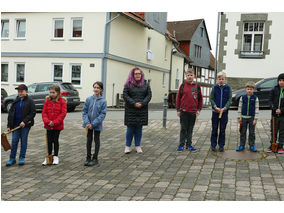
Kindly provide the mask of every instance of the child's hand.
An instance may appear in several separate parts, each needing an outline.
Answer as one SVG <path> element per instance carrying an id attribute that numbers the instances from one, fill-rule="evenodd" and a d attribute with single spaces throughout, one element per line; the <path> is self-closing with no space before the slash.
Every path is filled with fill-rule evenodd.
<path id="1" fill-rule="evenodd" d="M 21 122 L 20 125 L 23 129 L 25 127 L 25 123 L 23 122 Z"/>
<path id="2" fill-rule="evenodd" d="M 220 113 L 223 113 L 225 109 L 223 107 L 221 110 L 220 108 Z"/>
<path id="3" fill-rule="evenodd" d="M 219 114 L 221 110 L 221 109 L 217 107 L 215 107 L 215 109 Z"/>
<path id="4" fill-rule="evenodd" d="M 86 127 L 89 129 L 92 129 L 92 125 L 90 124 L 89 123 Z"/>
<path id="5" fill-rule="evenodd" d="M 197 111 L 196 114 L 198 117 L 200 115 L 200 111 Z"/>
<path id="6" fill-rule="evenodd" d="M 53 127 L 54 125 L 54 124 L 51 120 L 50 123 L 47 125 Z"/>
<path id="7" fill-rule="evenodd" d="M 181 113 L 182 112 L 177 112 L 177 116 L 180 117 Z"/>
<path id="8" fill-rule="evenodd" d="M 279 109 L 277 109 L 276 112 L 276 114 L 281 114 L 281 110 Z"/>
<path id="9" fill-rule="evenodd" d="M 9 134 L 11 131 L 11 129 L 9 128 L 7 130 Z"/>
<path id="10" fill-rule="evenodd" d="M 257 121 L 258 120 L 254 120 L 253 123 L 254 127 L 256 125 Z"/>

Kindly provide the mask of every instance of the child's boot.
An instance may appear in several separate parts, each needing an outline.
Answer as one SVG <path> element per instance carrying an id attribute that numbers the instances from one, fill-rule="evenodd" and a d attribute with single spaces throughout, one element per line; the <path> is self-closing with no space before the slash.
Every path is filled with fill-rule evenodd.
<path id="1" fill-rule="evenodd" d="M 18 164 L 20 165 L 24 165 L 25 163 L 25 158 L 24 157 L 20 157 L 19 160 Z"/>
<path id="2" fill-rule="evenodd" d="M 242 151 L 246 148 L 242 145 L 241 145 L 235 150 L 238 151 Z"/>
<path id="3" fill-rule="evenodd" d="M 8 162 L 7 161 L 6 166 L 10 166 L 16 163 L 16 159 L 14 158 L 10 158 Z"/>
<path id="4" fill-rule="evenodd" d="M 283 154 L 284 153 L 283 146 L 284 145 L 279 145 L 278 148 L 278 152 L 279 154 Z"/>
<path id="5" fill-rule="evenodd" d="M 58 156 L 54 156 L 53 159 L 53 165 L 58 165 L 59 164 L 59 160 Z"/>

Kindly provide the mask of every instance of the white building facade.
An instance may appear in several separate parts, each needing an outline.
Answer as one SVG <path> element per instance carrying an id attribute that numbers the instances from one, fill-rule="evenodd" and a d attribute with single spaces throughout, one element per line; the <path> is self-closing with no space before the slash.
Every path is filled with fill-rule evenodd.
<path id="1" fill-rule="evenodd" d="M 248 13 L 231 12 L 227 13 L 220 13 L 219 18 L 220 27 L 219 34 L 218 58 L 217 69 L 218 71 L 226 71 L 228 79 L 259 79 L 271 77 L 275 77 L 284 72 L 284 68 L 283 51 L 281 47 L 284 47 L 284 30 L 282 30 L 284 16 L 284 12 L 274 13 Z"/>
<path id="2" fill-rule="evenodd" d="M 10 95 L 15 93 L 14 88 L 19 84 L 24 83 L 28 85 L 37 82 L 57 81 L 70 82 L 79 90 L 81 101 L 85 101 L 87 97 L 93 94 L 92 84 L 96 81 L 102 81 L 105 85 L 105 94 L 109 106 L 115 106 L 117 93 L 121 96 L 124 84 L 130 71 L 133 67 L 139 67 L 144 71 L 146 79 L 150 82 L 153 92 L 153 97 L 151 103 L 159 103 L 163 101 L 163 97 L 169 88 L 169 76 L 171 69 L 171 56 L 172 40 L 158 27 L 153 27 L 145 20 L 157 19 L 166 24 L 166 13 L 145 13 L 144 18 L 134 13 L 121 13 L 98 12 L 94 13 L 1 13 L 1 39 L 2 43 L 1 54 L 1 85 Z M 183 68 L 183 64 L 175 61 L 172 66 Z M 182 82 L 182 74 L 179 81 Z"/>

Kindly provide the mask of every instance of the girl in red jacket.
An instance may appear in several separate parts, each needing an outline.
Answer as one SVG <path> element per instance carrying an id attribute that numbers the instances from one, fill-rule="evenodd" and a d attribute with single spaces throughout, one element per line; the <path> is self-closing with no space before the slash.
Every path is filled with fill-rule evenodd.
<path id="1" fill-rule="evenodd" d="M 67 107 L 66 100 L 61 97 L 60 87 L 57 85 L 51 85 L 49 89 L 49 96 L 47 96 L 44 105 L 42 113 L 42 118 L 44 123 L 44 127 L 47 131 L 48 145 L 48 155 L 52 155 L 52 144 L 54 144 L 54 151 L 53 164 L 56 165 L 59 163 L 58 153 L 59 149 L 59 142 L 58 142 L 60 131 L 64 129 L 64 125 L 63 121 L 66 115 L 67 111 Z M 46 165 L 46 160 L 42 163 L 42 165 Z"/>

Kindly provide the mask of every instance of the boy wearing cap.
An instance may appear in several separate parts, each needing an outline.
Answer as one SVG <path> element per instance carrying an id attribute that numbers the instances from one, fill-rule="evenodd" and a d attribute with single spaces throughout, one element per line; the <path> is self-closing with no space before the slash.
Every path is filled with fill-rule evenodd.
<path id="1" fill-rule="evenodd" d="M 245 149 L 247 128 L 249 127 L 249 150 L 257 153 L 257 149 L 255 147 L 255 127 L 258 119 L 259 113 L 259 100 L 257 96 L 253 94 L 254 92 L 255 87 L 255 83 L 251 81 L 248 81 L 246 85 L 246 94 L 242 96 L 241 97 L 239 101 L 238 112 L 238 122 L 242 125 L 241 129 L 240 142 L 240 146 L 235 150 L 238 151 L 242 151 Z"/>
<path id="2" fill-rule="evenodd" d="M 278 142 L 279 140 L 278 153 L 280 154 L 284 153 L 283 147 L 284 141 L 284 73 L 281 73 L 278 77 L 278 85 L 274 87 L 270 94 L 270 106 L 272 110 L 272 115 L 275 119 L 275 141 L 277 141 L 277 136 L 279 132 Z M 266 150 L 266 152 L 272 152 L 271 146 L 272 142 L 273 134 L 272 128 L 273 124 L 272 125 L 273 120 L 271 118 L 271 136 L 270 145 Z"/>
<path id="3" fill-rule="evenodd" d="M 12 133 L 12 149 L 10 154 L 10 158 L 6 165 L 6 166 L 10 166 L 16 163 L 16 157 L 19 140 L 21 137 L 21 147 L 18 165 L 25 165 L 25 158 L 28 140 L 28 136 L 30 129 L 34 124 L 34 118 L 36 114 L 35 106 L 34 102 L 28 95 L 28 89 L 26 85 L 22 84 L 15 88 L 18 92 L 18 95 L 12 105 L 8 113 L 8 122 L 7 126 L 9 131 L 14 128 L 18 126 L 22 127 Z"/>

